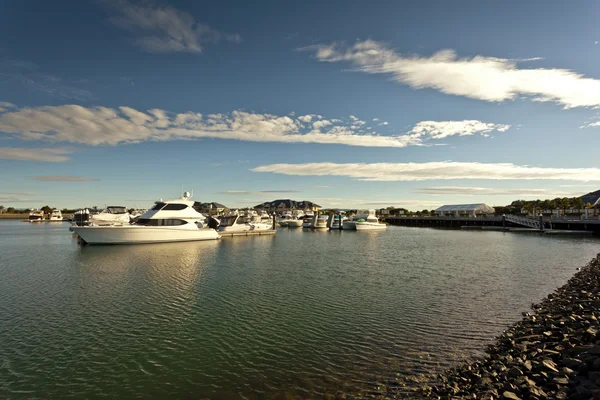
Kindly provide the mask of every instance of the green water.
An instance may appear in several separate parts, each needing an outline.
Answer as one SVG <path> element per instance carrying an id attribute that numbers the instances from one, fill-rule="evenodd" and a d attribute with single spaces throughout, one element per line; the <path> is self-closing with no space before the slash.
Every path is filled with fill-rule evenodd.
<path id="1" fill-rule="evenodd" d="M 568 280 L 576 270 L 600 251 L 598 238 L 564 238 L 527 234 L 392 227 L 383 232 L 311 232 L 283 229 L 274 237 L 227 238 L 219 241 L 154 245 L 79 247 L 64 223 L 35 224 L 0 221 L 0 398 L 280 398 L 312 398 L 343 393 L 360 397 L 408 394 L 424 379 L 466 357 L 476 356 L 507 326 L 520 318 L 520 313 Z"/>

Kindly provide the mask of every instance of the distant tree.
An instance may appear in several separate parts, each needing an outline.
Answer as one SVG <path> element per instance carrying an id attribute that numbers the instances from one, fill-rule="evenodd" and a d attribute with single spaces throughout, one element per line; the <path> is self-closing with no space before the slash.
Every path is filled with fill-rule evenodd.
<path id="1" fill-rule="evenodd" d="M 574 198 L 571 203 L 571 206 L 576 209 L 583 209 L 585 205 L 582 199 L 580 198 Z"/>
<path id="2" fill-rule="evenodd" d="M 4 206 L 2 205 L 0 205 L 0 213 L 1 215 L 4 209 Z"/>
<path id="3" fill-rule="evenodd" d="M 51 213 L 53 210 L 53 208 L 52 208 L 47 205 L 41 208 L 41 210 L 42 212 L 43 210 L 44 214 L 51 214 Z"/>
<path id="4" fill-rule="evenodd" d="M 7 213 L 15 213 L 15 209 L 12 207 L 8 207 L 7 209 Z"/>

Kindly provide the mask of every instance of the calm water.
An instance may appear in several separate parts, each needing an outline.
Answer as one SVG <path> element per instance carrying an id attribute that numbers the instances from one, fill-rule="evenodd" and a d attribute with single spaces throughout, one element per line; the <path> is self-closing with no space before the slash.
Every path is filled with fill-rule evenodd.
<path id="1" fill-rule="evenodd" d="M 136 397 L 251 398 L 319 397 L 340 392 L 368 397 L 384 393 L 407 393 L 429 374 L 438 372 L 463 358 L 480 355 L 485 346 L 508 325 L 519 319 L 522 312 L 563 283 L 600 250 L 600 240 L 592 238 L 563 238 L 524 234 L 391 227 L 385 232 L 304 232 L 300 230 L 280 230 L 276 237 L 229 238 L 213 242 L 79 248 L 64 224 L 34 224 L 0 221 L 0 398 Z"/>

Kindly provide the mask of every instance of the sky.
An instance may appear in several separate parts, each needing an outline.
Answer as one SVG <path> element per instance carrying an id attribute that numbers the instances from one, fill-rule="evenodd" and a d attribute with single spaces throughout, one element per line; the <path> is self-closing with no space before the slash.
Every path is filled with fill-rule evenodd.
<path id="1" fill-rule="evenodd" d="M 513 201 L 577 196 L 600 189 L 600 32 L 597 22 L 600 5 L 594 1 L 484 1 L 369 1 L 244 2 L 98 0 L 62 2 L 3 0 L 0 9 L 0 206 L 26 208 L 48 205 L 59 208 L 113 205 L 147 208 L 158 199 L 178 198 L 183 190 L 193 191 L 195 201 L 215 201 L 230 207 L 245 207 L 280 198 L 308 200 L 329 208 L 376 208 L 392 206 L 418 210 L 449 204 L 480 203 L 503 206 Z"/>

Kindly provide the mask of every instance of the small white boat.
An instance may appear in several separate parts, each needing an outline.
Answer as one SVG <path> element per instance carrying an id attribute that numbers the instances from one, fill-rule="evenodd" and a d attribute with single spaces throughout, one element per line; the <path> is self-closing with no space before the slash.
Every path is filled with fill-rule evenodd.
<path id="1" fill-rule="evenodd" d="M 385 230 L 388 226 L 384 223 L 380 223 L 375 213 L 375 210 L 369 210 L 369 213 L 366 219 L 364 218 L 360 218 L 355 221 L 356 231 L 376 230 Z"/>
<path id="2" fill-rule="evenodd" d="M 38 209 L 32 209 L 29 214 L 28 220 L 30 221 L 28 222 L 43 222 L 44 220 L 44 212 Z"/>
<path id="3" fill-rule="evenodd" d="M 89 222 L 94 225 L 120 225 L 129 224 L 131 221 L 131 216 L 127 211 L 126 207 L 120 206 L 109 206 L 104 210 L 99 213 L 95 214 L 91 214 Z"/>
<path id="4" fill-rule="evenodd" d="M 238 210 L 234 210 L 228 214 L 219 218 L 220 223 L 218 229 L 221 232 L 230 232 L 228 233 L 237 232 L 243 232 L 250 231 L 252 228 L 248 222 L 247 224 L 246 216 L 239 214 Z"/>
<path id="5" fill-rule="evenodd" d="M 154 207 L 139 217 L 135 223 L 129 224 L 100 226 L 92 224 L 88 226 L 72 226 L 71 230 L 79 235 L 84 242 L 90 244 L 130 244 L 175 242 L 209 240 L 215 240 L 219 238 L 217 231 L 208 227 L 205 216 L 193 209 L 194 201 L 190 201 L 191 195 L 186 191 L 180 199 L 156 202 Z"/>
<path id="6" fill-rule="evenodd" d="M 60 210 L 53 210 L 51 214 L 50 215 L 49 221 L 54 222 L 63 222 L 63 218 L 62 214 Z"/>
<path id="7" fill-rule="evenodd" d="M 288 211 L 284 211 L 280 217 L 279 216 L 278 222 L 279 226 L 283 227 L 287 227 L 289 221 L 295 219 L 295 218 L 292 213 L 293 212 Z"/>
<path id="8" fill-rule="evenodd" d="M 273 228 L 273 220 L 271 216 L 267 212 L 263 211 L 260 215 L 254 211 L 252 211 L 248 222 L 251 227 L 251 230 L 255 231 L 259 231 L 272 230 Z"/>
<path id="9" fill-rule="evenodd" d="M 315 229 L 328 229 L 328 221 L 329 219 L 327 215 L 320 215 L 313 217 L 312 228 Z"/>
<path id="10" fill-rule="evenodd" d="M 342 229 L 344 225 L 343 225 L 348 218 L 344 215 L 334 215 L 330 227 L 331 230 L 339 230 L 341 225 Z"/>

